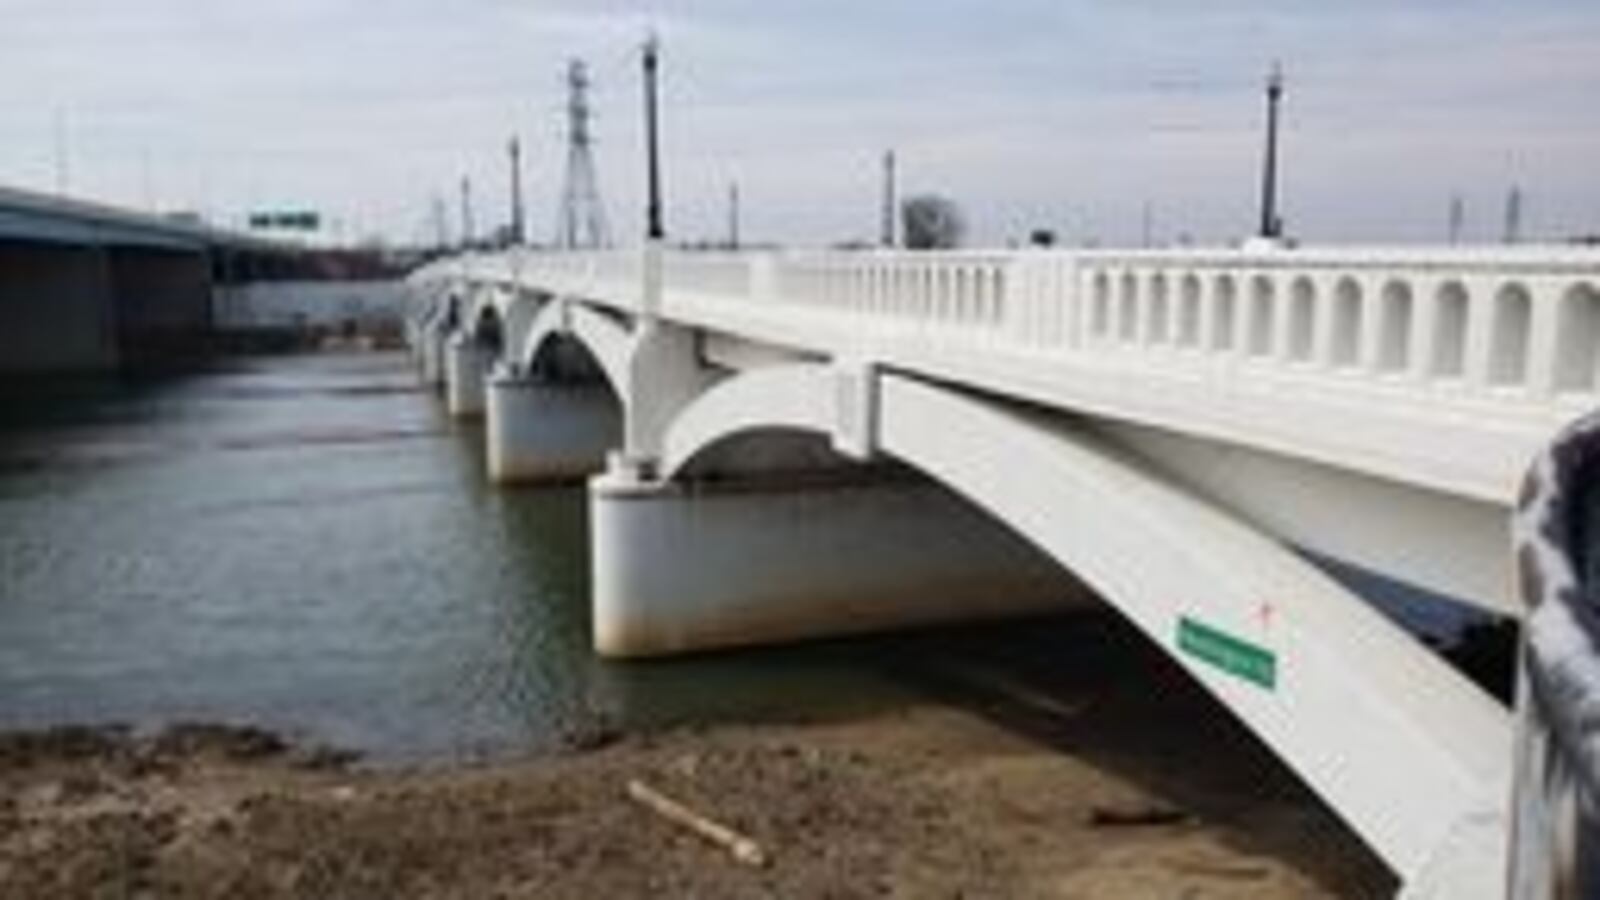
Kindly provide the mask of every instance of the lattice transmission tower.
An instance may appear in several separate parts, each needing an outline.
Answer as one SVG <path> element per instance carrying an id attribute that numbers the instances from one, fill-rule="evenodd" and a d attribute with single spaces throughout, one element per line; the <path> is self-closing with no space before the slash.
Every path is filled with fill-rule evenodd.
<path id="1" fill-rule="evenodd" d="M 574 59 L 569 64 L 567 72 L 568 97 L 567 114 L 568 158 L 557 226 L 556 245 L 566 249 L 582 249 L 610 246 L 610 237 L 603 205 L 599 192 L 592 150 L 593 139 L 590 127 L 592 116 L 588 93 L 590 82 L 587 68 L 583 61 Z"/>

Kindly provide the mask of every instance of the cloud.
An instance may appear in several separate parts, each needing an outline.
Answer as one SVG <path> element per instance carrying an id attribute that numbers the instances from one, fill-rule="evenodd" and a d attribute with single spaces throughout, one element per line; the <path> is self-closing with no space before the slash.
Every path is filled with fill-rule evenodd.
<path id="1" fill-rule="evenodd" d="M 269 4 L 191 0 L 8 0 L 0 43 L 0 180 L 48 187 L 54 183 L 57 135 L 65 135 L 74 191 L 123 202 L 198 208 L 226 219 L 263 204 L 317 205 L 357 229 L 409 240 L 423 233 L 431 196 L 452 196 L 463 173 L 476 182 L 482 219 L 503 216 L 504 140 L 515 130 L 526 140 L 533 225 L 552 223 L 562 167 L 562 69 L 568 56 L 587 57 L 594 73 L 602 187 L 618 227 L 637 228 L 640 186 L 637 44 L 648 28 L 665 38 L 670 226 L 681 237 L 715 236 L 722 227 L 727 182 L 740 180 L 750 236 L 820 243 L 875 231 L 878 154 L 889 145 L 900 149 L 908 188 L 947 191 L 970 209 L 977 238 L 997 243 L 1041 224 L 1109 242 L 1137 239 L 1142 206 L 1153 204 L 1161 233 L 1225 240 L 1249 227 L 1259 146 L 1259 79 L 1268 60 L 1282 58 L 1289 71 L 1285 172 L 1289 218 L 1303 234 L 1326 241 L 1436 238 L 1450 193 L 1466 191 L 1485 212 L 1513 179 L 1528 187 L 1532 227 L 1553 233 L 1600 229 L 1600 105 L 1600 17 L 1582 2 L 1470 0 L 1445 6 L 1359 0 L 1337 3 L 1040 0 L 762 3 L 727 0 L 485 0 L 447 5 L 428 0 L 283 0 Z"/>

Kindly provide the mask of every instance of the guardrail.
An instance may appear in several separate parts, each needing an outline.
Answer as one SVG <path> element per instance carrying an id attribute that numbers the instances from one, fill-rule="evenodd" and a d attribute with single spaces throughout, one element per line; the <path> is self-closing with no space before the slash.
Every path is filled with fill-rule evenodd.
<path id="1" fill-rule="evenodd" d="M 1026 350 L 1135 365 L 1311 378 L 1499 402 L 1540 402 L 1586 409 L 1600 396 L 1600 253 L 1575 249 L 1437 250 L 1080 251 L 663 253 L 661 263 L 663 312 L 700 300 L 780 305 L 858 316 Z M 518 251 L 451 260 L 474 277 L 583 296 L 626 309 L 637 307 L 644 290 L 644 256 L 637 252 L 557 253 Z"/>

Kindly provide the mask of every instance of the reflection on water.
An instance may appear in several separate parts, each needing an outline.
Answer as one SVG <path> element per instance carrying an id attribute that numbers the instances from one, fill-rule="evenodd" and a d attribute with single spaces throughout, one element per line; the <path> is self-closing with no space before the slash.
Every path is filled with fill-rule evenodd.
<path id="1" fill-rule="evenodd" d="M 889 699 L 895 691 L 875 675 L 858 643 L 642 665 L 604 664 L 589 654 L 585 507 L 582 489 L 495 491 L 484 483 L 478 432 L 452 426 L 397 356 L 323 356 L 255 361 L 217 373 L 140 387 L 58 386 L 45 396 L 7 398 L 0 456 L 0 728 L 108 720 L 153 723 L 179 718 L 251 721 L 393 759 L 439 758 L 543 746 L 596 716 L 642 724 Z"/>

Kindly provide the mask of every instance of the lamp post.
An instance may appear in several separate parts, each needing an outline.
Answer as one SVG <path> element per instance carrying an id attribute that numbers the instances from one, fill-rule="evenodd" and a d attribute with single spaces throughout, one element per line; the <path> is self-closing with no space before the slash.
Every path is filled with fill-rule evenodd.
<path id="1" fill-rule="evenodd" d="M 883 178 L 881 208 L 881 227 L 880 242 L 883 247 L 893 249 L 896 245 L 896 156 L 893 150 L 885 151 L 883 159 Z"/>
<path id="2" fill-rule="evenodd" d="M 521 146 L 519 137 L 514 136 L 510 139 L 508 148 L 510 171 L 510 233 L 508 237 L 508 243 L 519 246 L 526 242 L 524 203 L 522 184 Z"/>
<path id="3" fill-rule="evenodd" d="M 658 102 L 659 40 L 652 33 L 647 39 L 643 48 L 643 59 L 648 198 L 646 237 L 652 241 L 661 241 L 665 236 L 663 220 L 660 175 Z"/>
<path id="4" fill-rule="evenodd" d="M 1262 183 L 1260 220 L 1258 232 L 1259 237 L 1269 240 L 1280 240 L 1283 236 L 1283 223 L 1277 207 L 1278 147 L 1279 112 L 1283 90 L 1283 78 L 1281 65 L 1275 62 L 1268 78 L 1266 90 L 1267 102 L 1267 128 Z"/>

